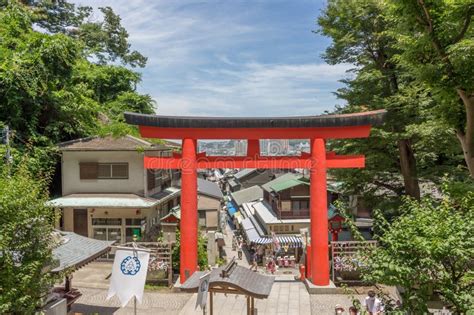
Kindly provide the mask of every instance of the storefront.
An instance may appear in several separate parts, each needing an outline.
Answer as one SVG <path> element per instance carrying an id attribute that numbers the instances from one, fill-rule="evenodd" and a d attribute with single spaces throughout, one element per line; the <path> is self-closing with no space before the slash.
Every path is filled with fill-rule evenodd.
<path id="1" fill-rule="evenodd" d="M 105 241 L 113 241 L 119 244 L 130 242 L 136 237 L 136 240 L 141 240 L 145 232 L 147 226 L 147 222 L 158 212 L 159 208 L 158 200 L 149 199 L 129 194 L 76 194 L 53 200 L 49 203 L 62 209 L 62 222 L 60 228 L 66 231 L 74 232 L 87 237 Z M 113 257 L 113 253 L 109 253 L 108 258 Z"/>
<path id="2" fill-rule="evenodd" d="M 301 237 L 301 236 L 295 234 L 289 235 L 276 235 L 270 236 L 265 234 L 262 228 L 258 224 L 253 217 L 248 217 L 242 220 L 241 228 L 241 232 L 249 248 L 257 251 L 258 259 L 258 263 L 265 263 L 267 259 L 275 258 L 279 264 L 279 258 L 283 260 L 282 263 L 285 267 L 294 267 L 298 262 L 302 254 L 303 243 Z M 287 263 L 284 262 L 286 258 Z"/>

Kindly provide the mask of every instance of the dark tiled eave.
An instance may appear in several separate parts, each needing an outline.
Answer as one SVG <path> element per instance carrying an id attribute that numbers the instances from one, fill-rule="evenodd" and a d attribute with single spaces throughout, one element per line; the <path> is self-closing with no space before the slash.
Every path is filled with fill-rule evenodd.
<path id="1" fill-rule="evenodd" d="M 220 274 L 221 274 L 223 267 L 218 268 L 211 271 L 209 286 L 211 292 L 213 288 L 220 287 L 225 287 L 234 289 L 239 294 L 248 295 L 255 298 L 262 299 L 267 298 L 271 291 L 274 281 L 274 277 L 259 274 L 241 266 L 236 266 L 232 273 L 227 277 L 223 278 Z M 197 292 L 199 285 L 199 278 L 207 272 L 197 271 L 190 278 L 185 281 L 180 288 L 182 291 L 189 292 Z"/>
<path id="2" fill-rule="evenodd" d="M 127 123 L 135 125 L 148 126 L 164 128 L 307 128 L 330 127 L 364 126 L 369 125 L 374 126 L 382 124 L 386 114 L 386 110 L 378 110 L 358 113 L 312 116 L 276 117 L 205 117 L 183 116 L 168 116 L 141 114 L 125 112 L 125 118 Z"/>

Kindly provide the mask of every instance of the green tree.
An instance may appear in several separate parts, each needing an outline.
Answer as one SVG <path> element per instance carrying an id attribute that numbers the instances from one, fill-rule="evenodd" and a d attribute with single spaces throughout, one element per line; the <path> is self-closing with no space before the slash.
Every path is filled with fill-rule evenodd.
<path id="1" fill-rule="evenodd" d="M 154 103 L 150 96 L 137 93 L 135 89 L 141 78 L 139 74 L 123 66 L 103 64 L 108 60 L 115 60 L 118 56 L 103 59 L 99 64 L 89 61 L 90 49 L 80 38 L 60 32 L 51 34 L 37 31 L 33 27 L 38 19 L 38 13 L 30 7 L 13 1 L 0 7 L 0 123 L 9 125 L 13 132 L 12 145 L 22 151 L 28 151 L 29 155 L 43 161 L 55 161 L 54 146 L 59 142 L 109 132 L 114 134 L 137 133 L 135 128 L 123 124 L 123 111 L 153 113 Z M 49 167 L 55 163 L 47 163 L 42 166 L 47 173 Z M 58 3 L 66 5 L 63 1 Z"/>
<path id="2" fill-rule="evenodd" d="M 200 231 L 198 231 L 198 265 L 202 271 L 208 269 L 207 246 L 207 238 L 202 235 Z M 180 236 L 180 232 L 179 228 L 176 232 L 176 242 L 173 248 L 172 255 L 172 260 L 173 268 L 174 272 L 179 272 L 180 268 L 180 247 L 181 243 Z"/>
<path id="3" fill-rule="evenodd" d="M 131 46 L 128 40 L 129 35 L 125 28 L 121 25 L 121 18 L 109 7 L 99 7 L 104 19 L 91 21 L 93 10 L 91 6 L 82 6 L 63 0 L 18 0 L 17 2 L 22 4 L 30 9 L 32 20 L 34 24 L 50 33 L 56 34 L 61 33 L 82 41 L 86 49 L 83 51 L 90 57 L 94 57 L 102 64 L 118 60 L 125 64 L 135 67 L 144 67 L 146 63 L 147 58 L 135 50 L 131 50 Z M 0 0 L 0 7 L 6 7 L 13 0 Z"/>
<path id="4" fill-rule="evenodd" d="M 397 56 L 400 65 L 410 72 L 414 78 L 430 87 L 433 95 L 438 101 L 437 109 L 443 116 L 445 120 L 454 130 L 461 145 L 465 160 L 470 176 L 474 178 L 474 30 L 472 19 L 474 12 L 474 3 L 470 0 L 443 1 L 435 0 L 387 0 L 387 13 L 393 26 L 392 34 L 396 40 L 400 52 Z"/>
<path id="5" fill-rule="evenodd" d="M 48 270 L 52 262 L 52 248 L 51 233 L 53 228 L 54 216 L 50 208 L 44 206 L 48 196 L 45 181 L 31 176 L 24 169 L 14 172 L 12 176 L 8 176 L 6 169 L 2 167 L 0 177 L 0 313 L 25 314 L 33 314 L 36 308 L 41 306 L 41 299 L 54 280 Z"/>
<path id="6" fill-rule="evenodd" d="M 338 177 L 343 178 L 353 192 L 369 194 L 380 188 L 396 196 L 406 194 L 416 199 L 420 199 L 419 176 L 431 176 L 439 170 L 433 167 L 432 161 L 453 155 L 452 138 L 448 131 L 439 128 L 439 123 L 430 111 L 434 102 L 425 86 L 414 82 L 414 78 L 397 64 L 396 56 L 399 52 L 394 36 L 388 31 L 393 27 L 392 22 L 385 14 L 386 8 L 383 2 L 374 0 L 358 0 L 352 1 L 330 0 L 319 19 L 320 32 L 333 40 L 323 57 L 329 64 L 344 63 L 353 63 L 356 67 L 352 71 L 354 77 L 342 81 L 347 85 L 336 92 L 337 96 L 347 101 L 347 105 L 337 110 L 339 112 L 354 112 L 384 108 L 389 112 L 384 126 L 374 129 L 370 139 L 343 141 L 334 141 L 329 145 L 342 153 L 361 153 L 367 156 L 367 168 L 362 170 L 346 170 L 337 172 Z M 426 137 L 428 129 L 432 133 L 430 137 Z M 400 185 L 400 175 L 403 179 L 403 185 Z M 437 139 L 432 147 L 432 138 Z M 426 144 L 431 140 L 431 145 Z"/>
<path id="7" fill-rule="evenodd" d="M 427 302 L 432 298 L 433 294 L 438 295 L 457 313 L 463 313 L 474 308 L 474 273 L 472 269 L 474 258 L 474 196 L 472 189 L 459 199 L 454 197 L 447 184 L 444 189 L 445 194 L 441 201 L 428 198 L 418 201 L 405 199 L 402 209 L 402 214 L 390 224 L 383 217 L 379 212 L 376 217 L 379 234 L 375 237 L 379 240 L 379 246 L 374 250 L 364 254 L 366 267 L 363 271 L 364 279 L 371 282 L 403 287 L 403 308 L 414 314 L 427 313 Z"/>
<path id="8" fill-rule="evenodd" d="M 365 108 L 370 109 L 377 109 L 386 107 L 391 104 L 388 100 L 392 97 L 400 93 L 400 74 L 392 58 L 396 51 L 391 37 L 387 31 L 390 27 L 390 23 L 382 13 L 384 8 L 379 1 L 365 0 L 350 1 L 332 0 L 328 4 L 323 13 L 318 19 L 322 34 L 330 37 L 333 41 L 326 51 L 324 58 L 329 64 L 344 63 L 352 63 L 358 66 L 354 79 L 345 80 L 346 88 L 339 89 L 337 96 L 348 101 L 348 105 L 340 111 L 346 112 L 357 111 Z M 396 125 L 387 123 L 383 133 L 377 133 L 384 138 L 383 144 L 391 146 L 388 142 L 398 143 L 398 151 L 392 150 L 380 151 L 392 155 L 389 159 L 391 167 L 387 168 L 388 164 L 383 165 L 386 173 L 395 166 L 396 158 L 393 154 L 397 154 L 401 173 L 404 179 L 404 189 L 407 194 L 415 198 L 420 198 L 416 161 L 411 139 L 401 134 L 404 129 L 403 123 L 408 120 L 402 115 L 396 115 L 395 121 L 401 121 Z M 380 179 L 376 182 L 384 183 L 385 187 L 396 191 L 399 188 L 392 187 L 394 180 Z M 397 109 L 388 108 L 392 114 L 397 113 Z"/>

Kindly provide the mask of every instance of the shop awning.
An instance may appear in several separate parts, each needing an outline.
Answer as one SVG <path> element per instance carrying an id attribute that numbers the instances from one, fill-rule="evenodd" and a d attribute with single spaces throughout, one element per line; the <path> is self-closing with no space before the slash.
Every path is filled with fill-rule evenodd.
<path id="1" fill-rule="evenodd" d="M 250 218 L 245 218 L 242 222 L 241 224 L 245 234 L 249 242 L 253 242 L 261 237 L 261 236 L 257 231 Z"/>
<path id="2" fill-rule="evenodd" d="M 300 236 L 294 235 L 283 235 L 281 236 L 276 236 L 277 239 L 281 246 L 282 245 L 287 245 L 290 247 L 302 247 L 302 241 Z M 259 238 L 254 240 L 253 243 L 258 244 L 269 244 L 273 243 L 273 239 L 270 237 L 261 237 Z"/>
<path id="3" fill-rule="evenodd" d="M 227 210 L 230 216 L 234 216 L 234 215 L 238 210 L 233 204 L 232 202 L 227 202 L 226 207 L 227 205 Z"/>
<path id="4" fill-rule="evenodd" d="M 136 209 L 143 208 L 149 208 L 154 206 L 160 202 L 159 200 L 141 197 L 134 194 L 123 194 L 101 193 L 94 194 L 84 193 L 72 194 L 48 201 L 46 204 L 51 207 L 68 208 L 132 208 Z"/>

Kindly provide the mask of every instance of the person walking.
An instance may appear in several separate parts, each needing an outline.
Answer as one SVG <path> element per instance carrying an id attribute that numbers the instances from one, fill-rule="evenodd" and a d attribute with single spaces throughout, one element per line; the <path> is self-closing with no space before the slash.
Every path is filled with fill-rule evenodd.
<path id="1" fill-rule="evenodd" d="M 368 294 L 368 295 L 365 300 L 366 311 L 371 315 L 380 315 L 383 313 L 383 309 L 381 300 L 376 297 L 375 291 L 369 289 Z"/>
<path id="2" fill-rule="evenodd" d="M 243 243 L 239 241 L 237 251 L 238 249 L 238 259 L 241 260 L 242 260 L 242 251 Z"/>
<path id="3" fill-rule="evenodd" d="M 257 259 L 257 255 L 256 251 L 254 251 L 251 257 L 251 263 L 250 270 L 258 271 Z"/>

